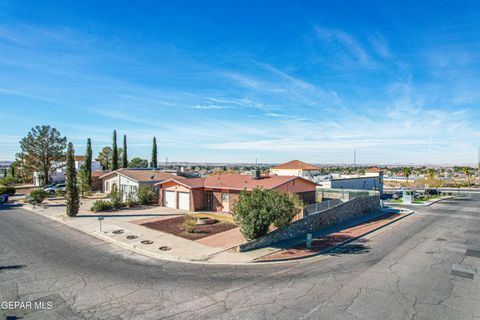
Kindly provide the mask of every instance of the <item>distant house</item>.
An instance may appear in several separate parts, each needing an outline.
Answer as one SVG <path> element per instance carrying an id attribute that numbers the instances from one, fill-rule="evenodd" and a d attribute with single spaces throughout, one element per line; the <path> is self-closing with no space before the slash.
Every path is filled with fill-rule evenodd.
<path id="1" fill-rule="evenodd" d="M 50 183 L 64 183 L 66 179 L 66 163 L 64 161 L 55 163 L 55 165 L 57 168 L 56 170 L 50 173 L 49 179 Z M 43 176 L 44 176 L 43 172 L 37 171 L 33 173 L 33 180 L 35 186 L 43 186 Z M 74 163 L 77 174 L 81 167 L 85 162 L 85 156 L 81 155 L 74 156 Z M 92 172 L 92 176 L 94 176 L 93 172 L 100 172 L 103 174 L 101 165 L 99 161 L 92 160 L 92 167 L 91 165 Z"/>
<path id="2" fill-rule="evenodd" d="M 381 174 L 376 176 L 361 176 L 357 177 L 339 178 L 319 182 L 319 189 L 340 189 L 363 190 L 369 190 L 378 191 L 380 195 L 383 195 L 383 177 Z"/>
<path id="3" fill-rule="evenodd" d="M 78 155 L 74 157 L 75 163 L 75 167 L 77 171 L 80 170 L 81 166 L 84 165 L 85 161 L 85 156 L 81 155 Z M 94 171 L 101 171 L 102 169 L 102 167 L 99 161 L 95 160 L 92 160 L 91 170 Z"/>
<path id="4" fill-rule="evenodd" d="M 297 176 L 313 180 L 315 176 L 320 175 L 321 168 L 317 166 L 305 163 L 299 160 L 293 160 L 288 162 L 274 166 L 269 171 L 270 175 L 285 176 Z"/>
<path id="5" fill-rule="evenodd" d="M 144 185 L 153 187 L 155 183 L 172 179 L 185 179 L 184 177 L 178 176 L 175 174 L 165 172 L 151 169 L 132 169 L 122 168 L 103 175 L 99 177 L 102 180 L 103 192 L 110 193 L 115 186 L 125 195 L 131 193 L 135 193 L 139 187 Z"/>
<path id="6" fill-rule="evenodd" d="M 316 183 L 298 176 L 269 176 L 263 177 L 246 175 L 226 174 L 220 174 L 216 175 L 211 175 L 205 178 L 179 179 L 175 178 L 155 184 L 159 188 L 160 200 L 160 204 L 165 207 L 181 209 L 192 211 L 204 210 L 213 211 L 230 212 L 234 203 L 237 199 L 241 190 L 251 191 L 256 187 L 262 187 L 266 189 L 280 191 L 286 193 L 296 193 L 307 204 L 315 202 L 315 197 Z"/>
<path id="7" fill-rule="evenodd" d="M 365 176 L 378 176 L 383 175 L 383 170 L 377 167 L 371 167 L 373 168 L 369 168 L 365 173 Z"/>

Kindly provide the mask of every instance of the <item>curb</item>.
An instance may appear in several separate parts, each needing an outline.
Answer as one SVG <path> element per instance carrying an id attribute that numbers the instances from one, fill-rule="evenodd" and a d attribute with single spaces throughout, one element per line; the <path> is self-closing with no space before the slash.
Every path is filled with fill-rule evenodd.
<path id="1" fill-rule="evenodd" d="M 293 261 L 312 258 L 321 255 L 331 252 L 347 244 L 372 234 L 392 224 L 402 220 L 412 215 L 416 211 L 408 210 L 411 211 L 402 216 L 383 225 L 369 231 L 361 235 L 352 238 L 333 246 L 307 256 L 287 258 L 274 260 L 270 261 L 254 261 L 254 263 L 260 264 L 272 262 L 282 262 Z"/>
<path id="2" fill-rule="evenodd" d="M 203 265 L 239 265 L 246 266 L 280 264 L 288 264 L 300 260 L 312 259 L 356 240 L 373 233 L 387 226 L 403 219 L 414 213 L 411 209 L 410 212 L 399 218 L 359 236 L 345 241 L 339 244 L 311 255 L 301 257 L 280 259 L 271 261 L 259 261 L 253 260 L 250 262 L 211 262 L 206 260 L 212 257 L 208 256 L 201 260 L 189 260 L 179 257 L 175 259 L 169 257 L 161 256 L 157 254 L 117 240 L 100 233 L 97 231 L 91 232 L 78 229 L 71 226 L 65 223 L 65 217 L 60 218 L 43 214 L 35 210 L 30 206 L 26 204 L 22 204 L 21 207 L 33 213 L 57 222 L 61 223 L 66 226 L 77 231 L 90 235 L 96 238 L 142 255 L 158 260 L 181 263 Z"/>
<path id="3" fill-rule="evenodd" d="M 255 261 L 249 262 L 215 262 L 205 261 L 211 257 L 208 256 L 201 260 L 188 260 L 180 257 L 176 259 L 170 257 L 160 256 L 157 254 L 140 248 L 136 246 L 125 243 L 112 238 L 100 233 L 97 231 L 91 232 L 78 229 L 71 226 L 65 223 L 65 217 L 60 218 L 47 215 L 43 215 L 43 214 L 35 210 L 29 205 L 24 204 L 20 207 L 35 214 L 36 214 L 53 221 L 61 223 L 66 226 L 79 232 L 90 235 L 96 238 L 123 248 L 142 255 L 152 258 L 164 261 L 184 263 L 190 264 L 213 265 L 249 265 L 251 266 L 256 265 Z M 268 262 L 263 264 L 268 265 Z M 277 262 L 271 262 L 272 264 Z"/>

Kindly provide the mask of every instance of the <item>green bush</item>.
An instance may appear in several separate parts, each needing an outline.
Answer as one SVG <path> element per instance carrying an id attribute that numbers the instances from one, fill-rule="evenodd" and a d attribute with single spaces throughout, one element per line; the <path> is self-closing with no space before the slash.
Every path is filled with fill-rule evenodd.
<path id="1" fill-rule="evenodd" d="M 139 203 L 143 205 L 147 205 L 152 204 L 155 202 L 155 192 L 148 186 L 141 186 L 138 191 L 137 194 L 137 198 Z"/>
<path id="2" fill-rule="evenodd" d="M 34 189 L 26 198 L 28 203 L 30 203 L 34 205 L 37 205 L 43 202 L 48 195 L 48 193 L 42 189 Z"/>
<path id="3" fill-rule="evenodd" d="M 11 176 L 6 176 L 8 177 L 1 178 L 0 181 L 0 185 L 9 186 L 10 186 L 15 183 L 16 183 L 16 179 L 15 178 Z"/>
<path id="4" fill-rule="evenodd" d="M 7 194 L 10 196 L 16 195 L 15 194 L 16 190 L 15 187 L 11 186 L 0 186 L 0 195 Z"/>
<path id="5" fill-rule="evenodd" d="M 240 225 L 240 230 L 244 237 L 248 240 L 256 239 L 266 234 L 272 224 L 278 228 L 289 224 L 295 215 L 303 209 L 303 205 L 298 197 L 293 194 L 285 194 L 278 191 L 267 190 L 262 188 L 256 187 L 250 193 L 244 190 L 240 192 L 239 197 L 233 206 L 232 210 L 235 221 Z"/>
<path id="6" fill-rule="evenodd" d="M 119 191 L 115 184 L 109 196 L 109 198 L 113 207 L 114 208 L 116 209 L 124 206 L 123 197 L 122 193 L 120 192 Z"/>
<path id="7" fill-rule="evenodd" d="M 132 207 L 137 205 L 140 203 L 137 200 L 137 195 L 136 197 L 135 193 L 129 193 L 128 195 L 127 193 L 125 204 L 128 207 Z"/>
<path id="8" fill-rule="evenodd" d="M 101 211 L 109 210 L 113 209 L 113 206 L 111 202 L 110 201 L 98 200 L 94 202 L 90 210 L 94 212 Z"/>
<path id="9" fill-rule="evenodd" d="M 65 196 L 66 192 L 62 190 L 59 188 L 58 187 L 55 191 L 55 196 L 57 197 L 61 197 Z"/>

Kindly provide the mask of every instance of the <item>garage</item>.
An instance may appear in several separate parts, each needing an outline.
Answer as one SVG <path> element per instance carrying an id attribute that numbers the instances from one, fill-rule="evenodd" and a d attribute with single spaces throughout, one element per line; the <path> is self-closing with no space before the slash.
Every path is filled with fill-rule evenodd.
<path id="1" fill-rule="evenodd" d="M 186 210 L 190 210 L 190 193 L 184 192 L 178 192 L 178 208 L 181 209 Z"/>
<path id="2" fill-rule="evenodd" d="M 175 203 L 175 192 L 173 191 L 165 191 L 164 194 L 164 206 L 167 207 L 172 208 L 176 208 Z"/>

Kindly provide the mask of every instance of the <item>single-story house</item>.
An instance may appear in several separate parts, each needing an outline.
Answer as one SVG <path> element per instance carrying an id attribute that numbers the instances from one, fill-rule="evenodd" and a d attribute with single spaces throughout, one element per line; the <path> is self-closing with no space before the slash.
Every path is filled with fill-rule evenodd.
<path id="1" fill-rule="evenodd" d="M 124 195 L 131 193 L 135 193 L 139 187 L 145 185 L 153 187 L 155 183 L 161 182 L 167 180 L 176 179 L 180 180 L 185 178 L 174 174 L 152 169 L 132 169 L 122 168 L 103 175 L 99 177 L 102 181 L 103 191 L 105 193 L 110 193 L 115 185 Z"/>
<path id="2" fill-rule="evenodd" d="M 264 189 L 275 190 L 287 193 L 296 193 L 307 204 L 315 202 L 315 192 L 317 184 L 309 180 L 296 176 L 261 176 L 257 178 L 255 176 L 230 174 L 219 174 L 217 175 L 211 175 L 205 178 L 179 179 L 175 178 L 154 184 L 159 188 L 160 204 L 165 207 L 175 208 L 193 211 L 205 210 L 212 211 L 230 212 L 233 204 L 242 190 L 250 191 L 257 187 L 263 187 Z"/>
<path id="3" fill-rule="evenodd" d="M 299 160 L 294 160 L 275 166 L 269 169 L 270 175 L 287 176 L 297 176 L 302 177 L 313 180 L 315 176 L 320 175 L 321 168 L 317 166 L 306 163 Z"/>

